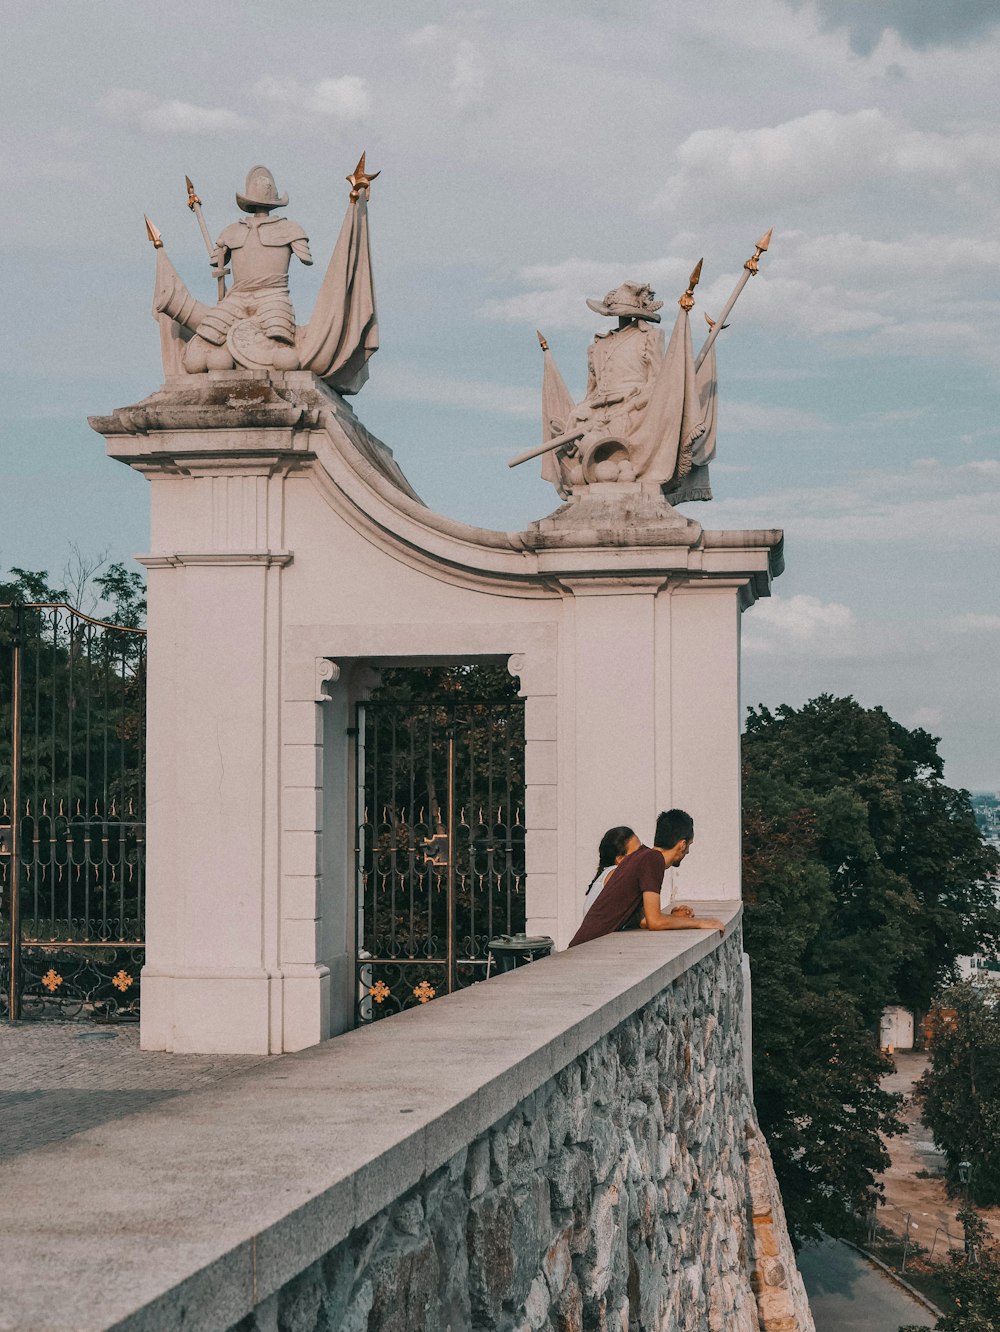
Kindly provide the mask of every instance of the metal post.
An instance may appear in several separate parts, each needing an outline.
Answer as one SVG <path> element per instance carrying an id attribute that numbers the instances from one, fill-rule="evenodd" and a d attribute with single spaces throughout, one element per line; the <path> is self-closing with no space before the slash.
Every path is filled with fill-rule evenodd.
<path id="1" fill-rule="evenodd" d="M 446 831 L 448 846 L 447 877 L 446 889 L 447 897 L 447 993 L 453 993 L 456 988 L 455 933 L 455 740 L 455 720 L 452 714 L 448 736 L 447 759 L 447 799 L 448 805 Z"/>
<path id="2" fill-rule="evenodd" d="M 12 644 L 12 750 L 10 876 L 9 881 L 10 903 L 10 958 L 8 1012 L 11 1022 L 21 1018 L 20 985 L 20 853 L 21 831 L 21 719 L 22 631 L 22 608 L 15 605 Z"/>

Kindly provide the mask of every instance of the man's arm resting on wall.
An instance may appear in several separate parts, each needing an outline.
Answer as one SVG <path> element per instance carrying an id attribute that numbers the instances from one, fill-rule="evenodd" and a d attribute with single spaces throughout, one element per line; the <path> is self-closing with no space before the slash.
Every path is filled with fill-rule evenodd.
<path id="1" fill-rule="evenodd" d="M 643 911 L 646 928 L 653 930 L 699 929 L 717 929 L 723 934 L 725 927 L 722 921 L 714 918 L 700 918 L 693 915 L 665 914 L 661 909 L 659 892 L 643 892 Z"/>

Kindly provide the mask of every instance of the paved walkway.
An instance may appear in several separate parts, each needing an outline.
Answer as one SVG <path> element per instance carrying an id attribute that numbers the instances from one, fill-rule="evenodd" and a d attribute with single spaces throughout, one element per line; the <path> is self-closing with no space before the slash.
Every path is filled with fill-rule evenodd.
<path id="1" fill-rule="evenodd" d="M 830 1238 L 818 1244 L 805 1246 L 798 1255 L 798 1265 L 806 1287 L 817 1332 L 898 1332 L 900 1325 L 911 1324 L 932 1329 L 936 1321 L 926 1308 L 856 1251 Z"/>
<path id="2" fill-rule="evenodd" d="M 125 1116 L 164 1099 L 210 1085 L 247 1068 L 266 1062 L 266 1056 L 176 1055 L 140 1051 L 138 1025 L 95 1027 L 79 1023 L 0 1023 L 0 1161 L 66 1138 L 76 1133 Z"/>
<path id="3" fill-rule="evenodd" d="M 928 1251 L 933 1248 L 935 1261 L 945 1260 L 949 1248 L 963 1248 L 963 1231 L 955 1216 L 962 1204 L 961 1198 L 948 1195 L 944 1180 L 945 1157 L 935 1146 L 930 1130 L 922 1123 L 920 1106 L 913 1096 L 913 1085 L 929 1064 L 929 1057 L 923 1052 L 897 1051 L 894 1056 L 897 1071 L 881 1080 L 883 1089 L 905 1095 L 901 1116 L 909 1129 L 908 1133 L 885 1141 L 892 1162 L 881 1178 L 885 1191 L 885 1205 L 878 1209 L 878 1224 L 903 1235 L 908 1214 L 911 1218 L 910 1237 Z M 1000 1206 L 977 1209 L 996 1239 L 1000 1241 Z"/>

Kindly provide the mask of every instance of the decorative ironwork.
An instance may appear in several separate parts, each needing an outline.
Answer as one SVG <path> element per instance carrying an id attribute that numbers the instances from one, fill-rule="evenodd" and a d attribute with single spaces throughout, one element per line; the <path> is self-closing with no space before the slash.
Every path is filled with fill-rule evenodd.
<path id="1" fill-rule="evenodd" d="M 524 756 L 523 703 L 515 698 L 483 703 L 450 698 L 415 705 L 373 701 L 359 706 L 357 720 L 357 944 L 358 1022 L 363 1025 L 485 978 L 488 940 L 498 933 L 515 933 L 524 930 Z"/>
<path id="2" fill-rule="evenodd" d="M 144 948 L 145 790 L 145 631 L 105 623 L 60 604 L 0 605 L 0 1017 L 49 1017 L 136 1018 Z"/>

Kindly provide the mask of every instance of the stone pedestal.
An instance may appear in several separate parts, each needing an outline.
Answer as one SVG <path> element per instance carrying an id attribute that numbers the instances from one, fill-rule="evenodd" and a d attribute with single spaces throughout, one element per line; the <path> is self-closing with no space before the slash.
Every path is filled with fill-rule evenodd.
<path id="1" fill-rule="evenodd" d="M 648 841 L 658 810 L 679 804 L 696 819 L 696 846 L 678 873 L 677 893 L 685 899 L 739 899 L 739 620 L 782 567 L 780 531 L 710 532 L 639 487 L 596 486 L 523 534 L 482 530 L 432 514 L 414 495 L 387 448 L 368 434 L 344 401 L 307 373 L 230 372 L 178 378 L 144 402 L 92 421 L 114 457 L 146 473 L 152 484 L 152 536 L 149 569 L 148 952 L 143 978 L 143 1047 L 183 1051 L 279 1052 L 308 1046 L 349 1025 L 353 1008 L 354 839 L 352 713 L 378 664 L 472 659 L 506 661 L 526 701 L 527 929 L 552 934 L 563 947 L 577 927 L 602 832 L 628 822 Z"/>

